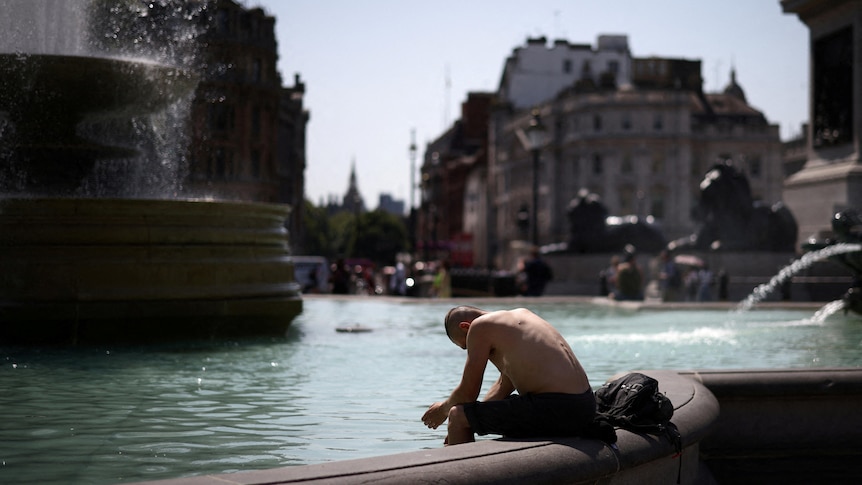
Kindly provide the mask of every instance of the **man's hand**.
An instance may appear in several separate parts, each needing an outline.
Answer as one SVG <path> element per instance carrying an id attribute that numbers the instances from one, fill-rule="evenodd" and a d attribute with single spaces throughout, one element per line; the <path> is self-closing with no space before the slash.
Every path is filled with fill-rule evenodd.
<path id="1" fill-rule="evenodd" d="M 441 424 L 448 418 L 448 414 L 450 407 L 445 406 L 445 402 L 436 402 L 429 407 L 422 417 L 423 424 L 432 429 L 436 429 Z"/>

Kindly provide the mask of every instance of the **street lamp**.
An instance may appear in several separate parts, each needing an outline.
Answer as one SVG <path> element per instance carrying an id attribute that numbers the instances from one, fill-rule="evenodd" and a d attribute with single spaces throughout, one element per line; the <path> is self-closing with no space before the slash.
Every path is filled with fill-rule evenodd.
<path id="1" fill-rule="evenodd" d="M 416 186 L 415 179 L 415 164 L 417 152 L 417 147 L 415 141 L 415 129 L 411 131 L 411 143 L 409 147 L 410 167 L 410 207 L 411 213 L 414 206 L 414 195 Z"/>
<path id="2" fill-rule="evenodd" d="M 534 109 L 529 124 L 522 134 L 521 138 L 522 142 L 527 150 L 532 153 L 533 163 L 532 207 L 532 244 L 538 247 L 538 200 L 539 170 L 540 152 L 546 141 L 546 130 L 541 120 L 540 114 L 538 109 Z"/>
<path id="3" fill-rule="evenodd" d="M 410 194 L 409 219 L 409 223 L 411 251 L 416 252 L 416 230 L 415 195 L 416 184 L 415 179 L 416 170 L 415 165 L 417 151 L 417 147 L 415 141 L 415 128 L 411 132 L 411 143 L 409 147 L 410 167 L 410 183 L 409 188 Z"/>

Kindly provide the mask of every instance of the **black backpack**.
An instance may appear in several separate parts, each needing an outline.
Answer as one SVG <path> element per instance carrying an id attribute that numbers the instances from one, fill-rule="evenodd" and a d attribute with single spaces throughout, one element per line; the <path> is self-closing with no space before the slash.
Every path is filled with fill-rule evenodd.
<path id="1" fill-rule="evenodd" d="M 633 431 L 644 432 L 655 434 L 664 432 L 673 415 L 673 406 L 670 400 L 658 390 L 658 382 L 654 379 L 641 373 L 629 373 L 617 379 L 607 382 L 595 392 L 597 404 L 597 413 L 612 424 L 619 427 Z"/>
<path id="2" fill-rule="evenodd" d="M 676 448 L 678 459 L 682 449 L 681 437 L 676 426 L 670 421 L 674 410 L 673 405 L 666 395 L 659 391 L 657 380 L 640 373 L 630 373 L 606 383 L 595 392 L 597 407 L 597 421 L 603 421 L 613 426 L 635 432 L 665 436 Z"/>

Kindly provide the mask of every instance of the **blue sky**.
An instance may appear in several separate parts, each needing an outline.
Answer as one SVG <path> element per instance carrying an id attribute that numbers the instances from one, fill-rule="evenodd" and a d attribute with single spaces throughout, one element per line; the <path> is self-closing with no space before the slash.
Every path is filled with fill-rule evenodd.
<path id="1" fill-rule="evenodd" d="M 416 130 L 417 170 L 426 144 L 441 134 L 460 114 L 460 106 L 469 91 L 496 91 L 505 58 L 528 38 L 541 36 L 594 45 L 599 34 L 626 34 L 634 57 L 656 56 L 701 59 L 706 91 L 721 90 L 728 82 L 732 65 L 751 105 L 763 111 L 769 122 L 780 125 L 783 140 L 799 132 L 808 115 L 808 30 L 795 15 L 782 13 L 779 0 L 534 0 L 530 2 L 507 0 L 438 0 L 430 3 L 405 0 L 246 0 L 246 6 L 260 6 L 276 18 L 276 34 L 279 45 L 278 69 L 286 85 L 291 85 L 297 72 L 306 84 L 306 106 L 310 113 L 307 138 L 306 196 L 316 203 L 331 194 L 340 197 L 346 192 L 350 167 L 355 160 L 359 188 L 368 208 L 377 208 L 379 193 L 388 193 L 409 203 L 411 130 Z"/>

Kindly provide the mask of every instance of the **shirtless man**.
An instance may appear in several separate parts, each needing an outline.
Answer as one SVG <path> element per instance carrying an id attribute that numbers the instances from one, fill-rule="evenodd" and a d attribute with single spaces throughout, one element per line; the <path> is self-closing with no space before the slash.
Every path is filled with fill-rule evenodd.
<path id="1" fill-rule="evenodd" d="M 527 309 L 489 312 L 471 306 L 459 306 L 450 310 L 444 321 L 447 335 L 454 344 L 468 351 L 461 381 L 446 401 L 433 403 L 422 417 L 423 424 L 434 430 L 448 418 L 448 433 L 444 444 L 452 445 L 474 441 L 474 433 L 481 435 L 491 433 L 511 437 L 567 436 L 580 435 L 595 416 L 596 404 L 586 373 L 567 342 L 552 325 Z M 500 377 L 492 386 L 482 402 L 477 402 L 488 360 L 500 370 Z"/>

